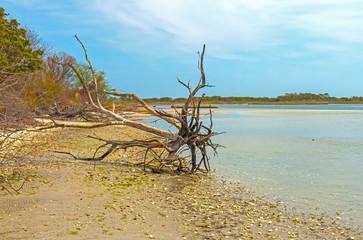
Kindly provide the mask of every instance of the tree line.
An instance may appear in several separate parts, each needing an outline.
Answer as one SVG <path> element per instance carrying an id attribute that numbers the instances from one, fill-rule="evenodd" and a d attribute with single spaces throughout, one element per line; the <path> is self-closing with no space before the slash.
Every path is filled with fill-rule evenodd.
<path id="1" fill-rule="evenodd" d="M 85 97 L 83 89 L 75 73 L 66 63 L 72 63 L 77 67 L 84 78 L 91 92 L 95 89 L 92 79 L 92 73 L 88 64 L 82 62 L 78 62 L 74 57 L 64 52 L 55 51 L 40 38 L 37 33 L 26 27 L 21 27 L 19 22 L 15 19 L 10 18 L 9 14 L 5 12 L 5 8 L 0 8 L 0 89 L 1 93 L 0 98 L 0 125 L 13 124 L 18 126 L 30 119 L 30 115 L 37 115 L 74 108 L 81 103 Z M 97 87 L 101 94 L 101 100 L 106 102 L 108 99 L 104 93 L 104 90 L 109 90 L 110 86 L 106 78 L 105 71 L 95 70 L 99 86 Z"/>
<path id="2" fill-rule="evenodd" d="M 95 87 L 92 79 L 93 75 L 88 64 L 78 61 L 69 54 L 54 50 L 41 39 L 36 32 L 26 27 L 22 27 L 16 19 L 11 18 L 4 8 L 0 8 L 0 189 L 6 190 L 10 193 L 17 193 L 24 183 L 17 189 L 12 184 L 12 179 L 18 179 L 19 167 L 23 163 L 22 159 L 35 149 L 32 143 L 32 136 L 22 131 L 36 125 L 36 117 L 50 116 L 65 111 L 72 111 L 83 108 L 85 96 L 85 92 L 75 73 L 67 63 L 72 63 L 83 76 L 91 94 L 95 94 Z M 96 70 L 95 74 L 99 84 L 100 100 L 104 102 L 108 101 L 104 91 L 110 89 L 104 71 Z M 7 172 L 3 169 L 12 169 Z"/>
<path id="3" fill-rule="evenodd" d="M 349 97 L 332 97 L 327 93 L 322 94 L 304 93 L 287 93 L 284 95 L 270 98 L 266 97 L 241 97 L 233 96 L 229 97 L 215 96 L 205 96 L 202 101 L 207 104 L 315 104 L 313 103 L 320 104 L 336 103 L 345 104 L 354 104 L 358 103 L 363 104 L 363 97 L 355 96 Z M 177 98 L 163 97 L 161 98 L 149 98 L 143 99 L 147 102 L 151 104 L 177 104 L 185 101 L 185 98 Z"/>

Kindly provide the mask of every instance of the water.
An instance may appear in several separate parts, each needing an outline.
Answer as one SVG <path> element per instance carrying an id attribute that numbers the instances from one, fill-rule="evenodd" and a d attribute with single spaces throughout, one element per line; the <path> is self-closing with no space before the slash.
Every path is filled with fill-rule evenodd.
<path id="1" fill-rule="evenodd" d="M 277 201 L 282 201 L 289 205 L 305 211 L 311 211 L 318 208 L 318 212 L 334 216 L 338 211 L 345 222 L 362 227 L 363 217 L 363 105 L 264 105 L 221 105 L 218 110 L 219 114 L 214 115 L 214 131 L 227 131 L 222 135 L 216 136 L 214 141 L 227 147 L 219 150 L 219 156 L 212 159 L 212 167 L 216 169 L 219 175 L 224 175 L 231 180 L 239 180 L 245 185 L 260 192 Z"/>
<path id="2" fill-rule="evenodd" d="M 363 105 L 219 105 L 217 109 L 212 109 L 217 113 L 213 116 L 214 124 L 214 131 L 227 133 L 214 137 L 214 142 L 226 146 L 219 149 L 219 156 L 211 159 L 211 166 L 221 175 L 230 180 L 237 180 L 251 189 L 259 190 L 261 194 L 266 195 L 271 199 L 284 202 L 287 206 L 294 207 L 303 211 L 330 215 L 334 217 L 338 211 L 344 222 L 351 225 L 363 227 Z"/>

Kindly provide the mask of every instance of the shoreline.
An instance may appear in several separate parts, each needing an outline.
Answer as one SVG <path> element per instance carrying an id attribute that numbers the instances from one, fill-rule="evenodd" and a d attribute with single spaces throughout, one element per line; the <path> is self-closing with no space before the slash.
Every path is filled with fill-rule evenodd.
<path id="1" fill-rule="evenodd" d="M 351 228 L 358 229 L 362 229 L 363 226 L 359 218 L 351 218 L 351 216 L 347 216 L 348 214 L 342 210 L 333 209 L 333 208 L 328 209 L 311 205 L 303 201 L 299 201 L 287 199 L 280 196 L 275 192 L 266 192 L 256 186 L 252 186 L 244 184 L 243 187 L 244 188 L 254 195 L 264 200 L 276 203 L 280 203 L 284 205 L 288 212 L 297 214 L 302 213 L 309 215 L 323 216 L 332 219 L 333 223 L 336 219 L 339 224 L 347 226 Z M 226 184 L 232 186 L 240 186 L 242 185 L 241 181 L 232 180 L 225 176 L 216 175 L 218 176 L 213 176 L 219 181 L 229 182 Z"/>
<path id="2" fill-rule="evenodd" d="M 203 103 L 203 100 L 201 106 L 202 104 L 205 108 L 206 107 L 210 105 L 359 105 L 363 104 L 363 102 L 316 102 L 312 101 L 312 102 L 308 101 L 302 102 L 304 101 L 288 102 L 223 102 L 213 101 L 209 102 L 205 101 Z M 147 102 L 147 104 L 151 106 L 156 105 L 165 105 L 170 106 L 177 105 L 181 105 L 184 103 L 182 102 Z M 140 107 L 142 106 L 137 106 Z"/>
<path id="3" fill-rule="evenodd" d="M 30 163 L 27 167 L 32 177 L 22 190 L 20 195 L 13 196 L 0 191 L 0 235 L 2 239 L 23 238 L 50 239 L 70 239 L 95 238 L 118 239 L 319 239 L 358 239 L 363 237 L 362 229 L 352 229 L 339 223 L 338 218 L 334 219 L 324 216 L 290 212 L 283 204 L 271 202 L 267 199 L 257 196 L 245 187 L 228 185 L 218 181 L 216 177 L 167 174 L 152 174 L 149 170 L 145 172 L 131 163 L 138 158 L 136 153 L 118 153 L 104 163 L 94 163 L 70 160 L 67 156 L 57 154 L 48 150 L 60 150 L 72 147 L 72 153 L 87 154 L 95 143 L 85 138 L 89 131 L 68 129 L 63 131 L 53 130 L 40 138 L 48 143 L 39 150 L 39 154 L 29 159 Z M 113 127 L 95 133 L 115 137 L 119 137 Z M 130 134 L 141 134 L 125 127 L 120 127 L 116 130 Z M 128 160 L 117 164 L 111 163 L 121 159 Z"/>

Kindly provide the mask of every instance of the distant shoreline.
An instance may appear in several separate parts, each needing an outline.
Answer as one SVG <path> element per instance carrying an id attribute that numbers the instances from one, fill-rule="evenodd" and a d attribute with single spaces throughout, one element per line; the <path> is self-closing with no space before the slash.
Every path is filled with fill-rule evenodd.
<path id="1" fill-rule="evenodd" d="M 201 108 L 209 108 L 210 105 L 213 109 L 214 108 L 218 107 L 214 105 L 267 105 L 324 105 L 337 104 L 341 105 L 346 104 L 352 105 L 363 104 L 363 102 L 350 103 L 344 102 L 221 102 L 217 101 L 213 102 L 203 102 L 202 100 Z M 150 105 L 167 105 L 174 106 L 177 108 L 181 108 L 183 103 L 184 102 L 159 102 L 155 101 L 157 102 L 146 102 Z"/>
<path id="2" fill-rule="evenodd" d="M 260 105 L 301 105 L 324 104 L 363 104 L 363 97 L 359 96 L 343 97 L 333 97 L 326 93 L 322 94 L 302 93 L 287 93 L 283 96 L 271 97 L 251 97 L 231 96 L 227 97 L 217 96 L 206 96 L 201 100 L 202 105 L 215 104 L 237 104 Z M 165 97 L 159 98 L 145 98 L 144 101 L 150 104 L 172 104 L 177 105 L 185 103 L 186 99 L 181 97 L 177 98 Z M 196 98 L 197 102 L 201 98 Z"/>

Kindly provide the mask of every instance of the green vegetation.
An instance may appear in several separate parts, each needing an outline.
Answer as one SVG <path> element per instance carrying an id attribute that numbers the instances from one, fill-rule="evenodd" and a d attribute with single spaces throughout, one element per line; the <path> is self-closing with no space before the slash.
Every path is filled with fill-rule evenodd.
<path id="1" fill-rule="evenodd" d="M 16 19 L 8 19 L 8 14 L 6 13 L 4 8 L 0 8 L 0 73 L 13 73 L 33 71 L 40 68 L 41 58 L 43 51 L 39 49 L 32 49 L 30 40 L 26 38 L 26 30 L 19 27 L 19 24 Z"/>
<path id="2" fill-rule="evenodd" d="M 24 119 L 29 119 L 31 115 L 38 114 L 48 114 L 53 112 L 55 107 L 57 110 L 62 111 L 69 109 L 76 109 L 86 98 L 85 94 L 80 86 L 78 79 L 70 67 L 70 63 L 77 68 L 85 80 L 92 94 L 94 94 L 95 88 L 91 71 L 88 64 L 78 63 L 75 58 L 63 52 L 57 52 L 53 50 L 33 31 L 27 28 L 22 28 L 16 19 L 11 19 L 5 9 L 0 7 L 0 89 L 2 93 L 0 97 L 0 124 L 6 119 L 9 121 L 18 121 Z M 109 90 L 109 84 L 105 77 L 105 72 L 96 69 L 96 77 L 98 81 L 98 89 L 100 93 L 105 90 Z M 100 94 L 102 102 L 111 104 L 111 99 L 105 94 Z"/>
<path id="3" fill-rule="evenodd" d="M 85 63 L 79 63 L 78 66 L 78 70 L 84 79 L 91 93 L 94 94 L 95 92 L 95 86 L 91 69 L 89 65 Z M 109 83 L 106 79 L 106 75 L 104 71 L 100 71 L 95 69 L 95 75 L 97 80 L 98 86 L 98 90 L 99 94 L 103 99 L 107 99 L 107 97 L 104 91 L 109 91 L 110 89 Z M 82 91 L 82 86 L 77 76 L 74 72 L 72 72 L 68 80 L 70 84 L 72 84 L 73 87 L 79 91 Z"/>
<path id="4" fill-rule="evenodd" d="M 322 94 L 302 93 L 287 93 L 284 95 L 273 98 L 263 97 L 235 97 L 207 96 L 203 98 L 202 104 L 206 105 L 209 104 L 330 104 L 359 104 L 357 103 L 363 104 L 363 97 L 353 96 L 349 98 L 347 97 L 338 98 L 336 97 L 332 97 L 327 93 Z M 144 99 L 147 103 L 152 104 L 178 104 L 182 103 L 187 99 L 183 98 L 176 98 L 174 99 L 170 98 L 165 97 L 161 98 L 150 98 Z"/>

